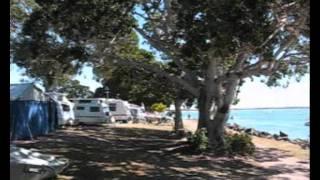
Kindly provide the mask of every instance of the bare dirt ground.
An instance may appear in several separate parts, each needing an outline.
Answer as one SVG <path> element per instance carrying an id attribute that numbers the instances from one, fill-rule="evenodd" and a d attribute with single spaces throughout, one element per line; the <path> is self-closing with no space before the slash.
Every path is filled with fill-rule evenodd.
<path id="1" fill-rule="evenodd" d="M 15 142 L 19 146 L 29 148 L 35 148 L 41 150 L 39 152 L 63 156 L 70 160 L 70 166 L 57 178 L 60 179 L 94 180 L 113 179 L 258 179 L 276 179 L 285 180 L 292 179 L 296 180 L 303 179 L 309 179 L 309 166 L 308 153 L 300 153 L 296 154 L 287 147 L 281 149 L 271 146 L 272 143 L 265 143 L 261 140 L 256 140 L 257 151 L 254 156 L 250 158 L 238 157 L 233 158 L 221 157 L 214 157 L 202 155 L 192 155 L 183 150 L 184 142 L 170 135 L 171 126 L 165 125 L 125 124 L 113 126 L 84 126 L 59 130 L 48 136 L 40 137 L 36 140 L 27 142 Z"/>

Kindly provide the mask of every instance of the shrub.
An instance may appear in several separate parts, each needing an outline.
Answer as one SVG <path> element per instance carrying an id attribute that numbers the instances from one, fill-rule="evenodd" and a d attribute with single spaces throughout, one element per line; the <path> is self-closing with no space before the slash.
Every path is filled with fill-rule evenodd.
<path id="1" fill-rule="evenodd" d="M 151 107 L 152 112 L 153 111 L 160 112 L 166 111 L 164 110 L 168 107 L 164 104 L 162 103 L 154 103 Z"/>
<path id="2" fill-rule="evenodd" d="M 233 134 L 235 135 L 230 135 L 226 136 L 225 140 L 226 144 L 225 149 L 229 154 L 234 155 L 251 155 L 254 153 L 255 149 L 255 147 L 250 136 L 246 134 Z"/>
<path id="3" fill-rule="evenodd" d="M 193 134 L 188 137 L 188 140 L 191 145 L 192 149 L 196 151 L 201 152 L 205 151 L 208 147 L 208 141 L 207 132 L 205 128 L 197 130 L 194 134 Z"/>

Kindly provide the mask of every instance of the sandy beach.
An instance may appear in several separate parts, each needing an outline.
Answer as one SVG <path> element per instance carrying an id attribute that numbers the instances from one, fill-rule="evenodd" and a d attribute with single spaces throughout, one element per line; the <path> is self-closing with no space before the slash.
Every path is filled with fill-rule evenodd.
<path id="1" fill-rule="evenodd" d="M 185 140 L 176 138 L 171 135 L 172 124 L 117 124 L 115 125 L 93 126 L 84 126 L 62 129 L 52 134 L 41 137 L 34 141 L 24 142 L 26 141 L 14 142 L 19 146 L 27 148 L 37 148 L 40 152 L 67 157 L 70 161 L 70 165 L 57 179 L 61 179 L 110 179 L 219 179 L 284 179 L 305 180 L 309 179 L 309 152 L 294 144 L 256 137 L 252 137 L 256 147 L 256 151 L 252 157 L 213 157 L 205 155 L 201 155 L 188 154 L 182 150 L 185 145 Z M 197 121 L 184 121 L 185 128 L 189 130 L 195 130 L 197 125 Z"/>
<path id="2" fill-rule="evenodd" d="M 255 136 L 252 136 L 253 143 L 258 147 L 265 148 L 272 148 L 277 149 L 288 152 L 291 155 L 298 158 L 306 160 L 309 159 L 309 150 L 305 150 L 300 147 L 299 145 L 293 144 L 289 142 L 283 141 L 278 141 L 273 139 L 269 139 Z M 139 128 L 154 129 L 171 131 L 173 128 L 173 124 L 162 124 L 158 125 L 150 124 L 119 124 L 116 126 L 121 127 Z M 183 120 L 183 124 L 185 129 L 189 131 L 195 132 L 197 128 L 197 120 Z M 227 131 L 233 131 L 228 129 L 227 129 Z"/>

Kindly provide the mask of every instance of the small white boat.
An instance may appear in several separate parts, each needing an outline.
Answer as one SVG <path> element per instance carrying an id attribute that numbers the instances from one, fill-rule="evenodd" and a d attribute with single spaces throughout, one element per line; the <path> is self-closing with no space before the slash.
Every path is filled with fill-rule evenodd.
<path id="1" fill-rule="evenodd" d="M 15 180 L 40 180 L 49 178 L 53 178 L 63 171 L 69 164 L 69 160 L 62 158 L 58 158 L 51 155 L 47 155 L 36 152 L 22 148 L 14 146 L 15 145 L 10 145 L 10 179 Z"/>

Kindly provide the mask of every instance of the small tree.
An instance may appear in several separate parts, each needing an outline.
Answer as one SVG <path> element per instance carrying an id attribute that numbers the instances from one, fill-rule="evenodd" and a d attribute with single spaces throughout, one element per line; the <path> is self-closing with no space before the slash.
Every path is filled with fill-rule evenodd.
<path id="1" fill-rule="evenodd" d="M 167 107 L 165 104 L 161 103 L 156 103 L 151 106 L 151 110 L 157 112 L 164 112 Z"/>

